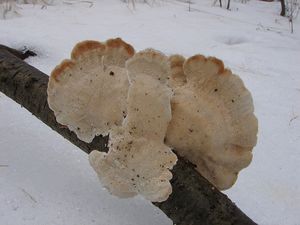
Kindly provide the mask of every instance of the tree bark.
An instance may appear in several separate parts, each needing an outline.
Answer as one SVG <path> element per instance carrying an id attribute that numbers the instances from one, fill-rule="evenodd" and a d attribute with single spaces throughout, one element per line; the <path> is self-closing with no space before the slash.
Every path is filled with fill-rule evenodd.
<path id="1" fill-rule="evenodd" d="M 36 56 L 36 53 L 32 52 L 34 51 L 29 50 L 21 51 L 5 46 L 0 44 L 0 50 L 5 50 L 12 54 L 18 58 L 22 59 L 23 60 L 31 56 Z"/>
<path id="2" fill-rule="evenodd" d="M 196 171 L 193 164 L 178 156 L 178 162 L 172 170 L 173 176 L 172 182 L 173 192 L 166 202 L 158 203 L 152 203 L 158 207 L 177 225 L 254 225 L 256 224 L 248 217 L 233 203 L 225 195 L 220 192 Z M 24 107 L 30 112 L 47 125 L 87 153 L 95 149 L 102 151 L 107 151 L 107 145 L 108 137 L 97 137 L 90 143 L 83 142 L 77 138 L 75 134 L 56 122 L 54 114 L 47 105 L 47 91 L 48 76 L 40 71 L 24 62 L 3 48 L 0 48 L 0 91 Z"/>
<path id="3" fill-rule="evenodd" d="M 227 4 L 227 8 L 225 9 L 229 10 L 230 8 L 230 0 L 228 0 Z"/>
<path id="4" fill-rule="evenodd" d="M 283 16 L 287 15 L 286 14 L 285 0 L 280 0 L 281 6 L 281 11 L 280 15 Z"/>

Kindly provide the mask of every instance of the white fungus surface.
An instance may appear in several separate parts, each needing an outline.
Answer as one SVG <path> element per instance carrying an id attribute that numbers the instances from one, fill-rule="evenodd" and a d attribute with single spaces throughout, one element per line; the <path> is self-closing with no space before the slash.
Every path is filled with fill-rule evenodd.
<path id="1" fill-rule="evenodd" d="M 70 130 L 75 132 L 78 138 L 86 142 L 91 142 L 96 135 L 107 135 L 111 128 L 121 125 L 126 112 L 126 98 L 129 84 L 126 70 L 125 69 L 125 61 L 134 54 L 134 50 L 131 46 L 119 39 L 109 39 L 106 43 L 102 43 L 95 41 L 84 41 L 77 44 L 72 51 L 70 60 L 65 60 L 53 70 L 50 77 L 47 91 L 48 93 L 48 102 L 50 107 L 54 112 L 57 120 L 60 124 L 68 126 Z"/>
<path id="2" fill-rule="evenodd" d="M 127 115 L 121 128 L 117 129 L 110 133 L 109 152 L 105 154 L 94 150 L 90 155 L 90 163 L 96 171 L 102 183 L 111 193 L 120 197 L 131 197 L 137 194 L 140 194 L 147 199 L 154 202 L 160 202 L 166 200 L 173 190 L 169 181 L 173 177 L 169 170 L 173 167 L 177 160 L 176 156 L 169 147 L 164 144 L 164 139 L 168 125 L 171 119 L 171 105 L 170 105 L 172 94 L 171 89 L 167 87 L 166 82 L 170 72 L 168 61 L 166 56 L 153 50 L 146 50 L 138 53 L 126 63 L 130 83 L 127 102 Z"/>
<path id="3" fill-rule="evenodd" d="M 256 144 L 258 127 L 256 118 L 253 113 L 254 109 L 252 98 L 250 93 L 245 87 L 241 79 L 237 76 L 232 74 L 230 70 L 225 69 L 222 61 L 212 57 L 207 58 L 201 55 L 196 55 L 187 59 L 182 65 L 182 75 L 176 63 L 176 58 L 170 58 L 176 72 L 172 77 L 178 78 L 174 87 L 174 96 L 172 99 L 172 119 L 168 128 L 166 139 L 168 144 L 176 149 L 179 154 L 187 158 L 197 166 L 197 170 L 213 184 L 221 190 L 230 188 L 236 180 L 239 171 L 250 164 L 252 157 L 252 149 Z M 184 83 L 182 78 L 179 81 L 180 76 L 187 78 Z M 178 64 L 182 64 L 178 56 Z"/>

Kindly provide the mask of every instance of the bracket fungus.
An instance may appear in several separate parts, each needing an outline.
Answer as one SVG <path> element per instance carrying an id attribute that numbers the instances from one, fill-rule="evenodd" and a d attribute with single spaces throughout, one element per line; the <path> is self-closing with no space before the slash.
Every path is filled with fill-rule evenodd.
<path id="1" fill-rule="evenodd" d="M 183 156 L 196 165 L 198 171 L 219 189 L 224 190 L 232 186 L 236 180 L 238 172 L 250 164 L 252 157 L 252 149 L 256 144 L 258 127 L 256 118 L 253 113 L 254 109 L 251 94 L 245 87 L 241 79 L 229 70 L 225 69 L 222 61 L 213 57 L 205 57 L 201 55 L 196 55 L 182 62 L 182 70 L 175 68 L 171 77 L 182 77 L 186 76 L 186 82 L 175 83 L 174 92 L 174 96 L 172 99 L 172 118 L 166 136 L 166 143 L 176 149 L 178 154 Z M 177 56 L 170 59 L 173 66 L 177 68 L 180 64 L 173 62 L 179 61 Z"/>
<path id="2" fill-rule="evenodd" d="M 252 158 L 252 148 L 256 145 L 257 124 L 251 95 L 240 78 L 224 67 L 223 62 L 215 58 L 196 55 L 187 59 L 179 55 L 168 57 L 157 51 L 149 49 L 136 53 L 130 45 L 118 38 L 109 40 L 104 43 L 93 41 L 84 41 L 77 44 L 73 49 L 70 60 L 65 60 L 52 71 L 47 90 L 49 107 L 54 111 L 57 121 L 76 133 L 77 137 L 86 142 L 91 142 L 96 135 L 104 135 L 109 134 L 109 150 L 106 154 L 95 150 L 90 153 L 89 160 L 91 165 L 97 173 L 101 182 L 112 194 L 124 198 L 131 197 L 140 194 L 150 201 L 159 202 L 166 200 L 172 191 L 170 181 L 172 177 L 171 171 L 177 160 L 176 154 L 172 152 L 171 148 L 196 165 L 198 171 L 219 189 L 227 189 L 233 185 L 237 177 L 238 172 L 249 164 Z"/>
<path id="3" fill-rule="evenodd" d="M 49 106 L 55 113 L 56 119 L 59 123 L 67 126 L 70 130 L 75 132 L 78 138 L 86 142 L 91 142 L 96 135 L 106 135 L 114 126 L 118 126 L 122 124 L 123 118 L 126 114 L 126 98 L 129 86 L 125 64 L 126 60 L 134 55 L 134 49 L 119 38 L 115 39 L 111 39 L 104 43 L 93 41 L 84 41 L 79 43 L 73 48 L 70 59 L 65 60 L 53 70 L 50 77 L 48 87 L 48 102 Z"/>
<path id="4" fill-rule="evenodd" d="M 123 122 L 123 126 L 115 130 L 110 134 L 109 149 L 109 153 L 102 153 L 94 150 L 90 155 L 90 163 L 97 173 L 102 183 L 111 193 L 120 197 L 130 197 L 139 193 L 150 201 L 159 202 L 166 200 L 173 190 L 169 181 L 172 177 L 170 169 L 176 164 L 177 158 L 170 148 L 164 144 L 164 139 L 169 122 L 171 119 L 171 107 L 170 103 L 172 95 L 172 90 L 165 85 L 169 73 L 167 57 L 153 50 L 146 50 L 138 53 L 126 63 L 130 84 L 127 102 L 127 116 Z"/>

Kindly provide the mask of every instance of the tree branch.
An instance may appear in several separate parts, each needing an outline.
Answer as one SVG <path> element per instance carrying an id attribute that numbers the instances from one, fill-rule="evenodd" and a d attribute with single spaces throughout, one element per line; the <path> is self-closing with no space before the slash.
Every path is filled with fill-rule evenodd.
<path id="1" fill-rule="evenodd" d="M 225 195 L 220 192 L 204 178 L 194 169 L 194 165 L 190 163 L 178 156 L 178 161 L 172 171 L 173 175 L 172 183 L 173 191 L 167 201 L 160 203 L 153 203 L 158 207 L 177 225 L 254 225 L 256 224 L 249 218 L 233 203 Z M 56 122 L 54 114 L 49 108 L 47 102 L 47 91 L 48 76 L 40 71 L 24 62 L 20 59 L 10 53 L 4 48 L 0 48 L 0 91 L 24 107 L 30 112 L 47 125 L 87 153 L 91 153 L 91 150 L 97 149 L 100 151 L 108 151 L 106 145 L 109 137 L 96 137 L 92 143 L 85 143 L 78 139 L 75 134 Z"/>
<path id="2" fill-rule="evenodd" d="M 22 59 L 23 60 L 31 56 L 36 56 L 36 53 L 32 52 L 34 51 L 28 50 L 21 51 L 5 46 L 0 44 L 0 51 L 6 50 L 7 51 L 12 54 L 18 58 Z"/>

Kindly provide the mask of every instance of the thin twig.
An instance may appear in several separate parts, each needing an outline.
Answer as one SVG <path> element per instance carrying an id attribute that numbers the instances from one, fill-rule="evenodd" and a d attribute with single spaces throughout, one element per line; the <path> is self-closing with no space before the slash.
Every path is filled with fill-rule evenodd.
<path id="1" fill-rule="evenodd" d="M 29 193 L 23 188 L 21 188 L 21 189 L 26 196 L 30 198 L 30 200 L 31 200 L 35 203 L 37 203 L 37 200 Z"/>

